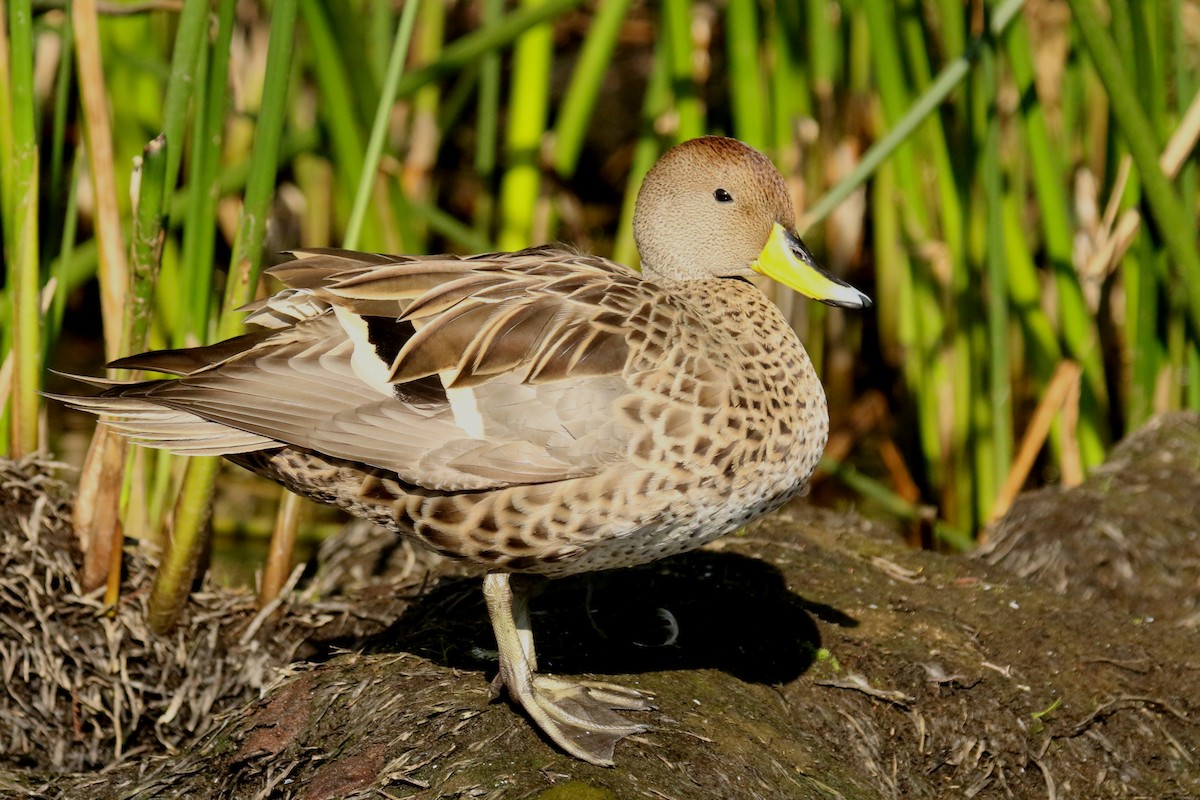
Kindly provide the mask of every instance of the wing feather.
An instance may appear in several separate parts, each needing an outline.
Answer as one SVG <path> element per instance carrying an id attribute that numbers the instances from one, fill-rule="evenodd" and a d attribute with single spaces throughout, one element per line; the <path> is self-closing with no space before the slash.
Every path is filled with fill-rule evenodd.
<path id="1" fill-rule="evenodd" d="M 175 373 L 180 378 L 113 387 L 97 398 L 74 398 L 71 404 L 100 414 L 140 442 L 192 453 L 239 453 L 287 445 L 393 472 L 403 481 L 436 490 L 467 490 L 584 477 L 626 455 L 629 432 L 614 405 L 627 391 L 628 340 L 659 295 L 634 272 L 612 262 L 551 246 L 516 253 L 410 258 L 327 250 L 295 251 L 297 259 L 269 270 L 286 288 L 254 306 L 249 321 L 267 329 L 205 348 L 149 354 L 121 360 L 120 365 Z"/>

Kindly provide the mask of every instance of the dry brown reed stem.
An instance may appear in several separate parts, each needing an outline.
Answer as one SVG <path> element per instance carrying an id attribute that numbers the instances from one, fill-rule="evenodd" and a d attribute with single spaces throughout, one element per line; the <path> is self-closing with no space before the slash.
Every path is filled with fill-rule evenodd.
<path id="1" fill-rule="evenodd" d="M 1054 415 L 1062 409 L 1064 416 L 1064 428 L 1068 429 L 1068 439 L 1074 427 L 1073 420 L 1068 418 L 1069 414 L 1077 415 L 1079 384 L 1082 371 L 1078 363 L 1064 360 L 1058 367 L 1034 413 L 1022 439 L 1018 453 L 992 508 L 990 521 L 994 521 L 1006 513 L 1023 486 L 1047 437 Z M 1063 483 L 1069 485 L 1078 484 L 1080 476 L 1073 474 L 1068 478 L 1067 463 L 1079 464 L 1077 442 L 1073 448 L 1069 443 L 1064 448 L 1063 466 L 1064 476 Z M 982 545 L 985 534 L 981 534 L 980 541 Z M 1076 407 L 1072 412 L 1072 397 Z M 1077 465 L 1075 470 L 1082 471 Z"/>
<path id="2" fill-rule="evenodd" d="M 81 581 L 86 592 L 108 584 L 114 548 L 120 549 L 123 539 L 119 518 L 119 504 L 126 449 L 125 442 L 102 423 L 97 427 L 82 470 L 77 502 L 72 510 L 72 520 L 84 559 Z"/>
<path id="3" fill-rule="evenodd" d="M 108 102 L 101 59 L 96 0 L 76 0 L 73 6 L 80 97 L 84 115 L 89 169 L 95 201 L 95 224 L 99 253 L 99 269 L 105 352 L 107 359 L 112 360 L 119 356 L 120 331 L 128 282 L 128 274 L 113 165 L 114 153 L 108 111 Z"/>
<path id="4" fill-rule="evenodd" d="M 894 491 L 902 498 L 913 505 L 919 503 L 921 492 L 891 435 L 892 421 L 886 398 L 879 391 L 870 391 L 854 403 L 847 417 L 851 430 L 842 429 L 832 432 L 825 450 L 825 456 L 834 461 L 843 462 L 847 460 L 855 443 L 873 434 L 878 439 L 877 444 L 878 453 L 888 471 Z"/>
<path id="5" fill-rule="evenodd" d="M 99 254 L 99 276 L 105 354 L 108 361 L 117 358 L 129 278 L 117 198 L 112 138 L 101 57 L 96 0 L 76 0 L 73 6 L 80 96 L 84 117 L 89 169 L 95 203 L 95 225 Z M 103 435 L 97 430 L 80 476 L 79 497 L 73 516 L 76 534 L 86 557 L 82 583 L 88 591 L 108 583 L 112 546 L 121 547 L 118 514 L 124 460 L 125 444 L 117 436 Z"/>
<path id="6" fill-rule="evenodd" d="M 1078 376 L 1073 380 L 1068 381 L 1062 412 L 1062 424 L 1063 442 L 1060 460 L 1060 484 L 1067 488 L 1079 485 L 1083 482 L 1085 475 L 1078 435 L 1080 412 L 1081 380 Z"/>
<path id="7" fill-rule="evenodd" d="M 275 520 L 264 571 L 259 591 L 259 608 L 264 608 L 276 599 L 288 579 L 291 568 L 294 544 L 304 502 L 303 498 L 286 490 L 282 496 Z"/>

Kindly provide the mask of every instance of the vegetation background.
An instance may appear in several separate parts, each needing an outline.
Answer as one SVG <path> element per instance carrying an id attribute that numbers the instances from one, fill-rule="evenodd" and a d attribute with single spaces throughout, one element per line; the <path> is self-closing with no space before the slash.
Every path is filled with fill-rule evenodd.
<path id="1" fill-rule="evenodd" d="M 0 453 L 20 457 L 42 448 L 83 467 L 77 522 L 90 585 L 116 587 L 123 537 L 156 542 L 168 524 L 173 532 L 151 603 L 156 626 L 170 626 L 205 550 L 219 462 L 131 450 L 67 417 L 36 393 L 65 386 L 48 369 L 98 375 L 104 361 L 129 352 L 213 341 L 239 332 L 238 307 L 262 292 L 260 269 L 288 248 L 334 245 L 387 252 L 481 252 L 559 240 L 633 264 L 632 202 L 646 169 L 672 143 L 710 132 L 735 136 L 767 152 L 791 182 L 807 240 L 820 259 L 876 299 L 868 314 L 847 314 L 778 294 L 824 377 L 835 426 L 817 496 L 898 519 L 912 542 L 926 546 L 969 547 L 1023 486 L 1079 482 L 1118 438 L 1160 410 L 1200 407 L 1200 297 L 1195 146 L 1200 127 L 1200 2 L 1121 0 L 521 0 L 0 0 L 0 202 L 5 268 L 0 300 Z M 222 481 L 212 527 L 228 539 L 221 553 L 256 570 L 269 533 L 273 548 L 260 590 L 270 598 L 289 574 L 300 505 L 259 482 Z M 323 516 L 301 527 L 318 535 L 333 523 Z"/>

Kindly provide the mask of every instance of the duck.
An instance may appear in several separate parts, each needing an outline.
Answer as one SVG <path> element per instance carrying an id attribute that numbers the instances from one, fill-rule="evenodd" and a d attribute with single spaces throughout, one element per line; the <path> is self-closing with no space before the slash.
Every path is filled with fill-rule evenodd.
<path id="1" fill-rule="evenodd" d="M 531 576 L 559 577 L 644 564 L 702 546 L 802 494 L 825 447 L 829 426 L 826 396 L 809 356 L 786 318 L 751 279 L 762 275 L 817 301 L 850 309 L 867 308 L 871 299 L 819 265 L 798 234 L 786 180 L 764 154 L 736 139 L 708 136 L 680 143 L 660 157 L 639 188 L 633 224 L 641 271 L 558 244 L 479 255 L 386 255 L 331 249 L 297 250 L 268 272 L 283 288 L 248 308 L 247 334 L 208 346 L 150 352 L 117 360 L 111 367 L 151 371 L 171 377 L 112 385 L 99 395 L 62 397 L 70 406 L 93 413 L 135 443 L 188 455 L 220 455 L 307 498 L 338 507 L 478 569 L 500 666 L 495 682 L 562 751 L 590 763 L 612 767 L 616 743 L 651 728 L 628 715 L 654 709 L 646 694 L 614 683 L 569 680 L 538 672 L 529 605 Z"/>

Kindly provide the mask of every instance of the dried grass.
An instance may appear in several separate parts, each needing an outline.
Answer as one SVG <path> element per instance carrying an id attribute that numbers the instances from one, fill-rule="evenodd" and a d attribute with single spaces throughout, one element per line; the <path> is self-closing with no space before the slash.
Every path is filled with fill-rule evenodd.
<path id="1" fill-rule="evenodd" d="M 78 554 L 71 532 L 69 494 L 64 484 L 51 476 L 60 465 L 29 458 L 20 462 L 0 461 L 0 731 L 0 765 L 47 773 L 82 772 L 104 768 L 136 754 L 176 752 L 218 726 L 221 714 L 256 699 L 286 665 L 332 639 L 387 627 L 406 605 L 404 587 L 422 584 L 432 561 L 385 537 L 357 534 L 302 593 L 293 591 L 298 570 L 277 602 L 259 612 L 254 594 L 204 584 L 196 591 L 178 628 L 169 637 L 153 634 L 146 622 L 146 607 L 154 564 L 142 548 L 129 548 L 118 607 L 105 608 L 101 590 L 84 594 L 79 581 Z M 365 604 L 337 596 L 347 588 L 363 590 L 387 580 L 391 591 L 378 592 L 378 602 Z M 355 543 L 371 544 L 364 559 Z M 385 579 L 377 578 L 381 566 L 392 566 Z"/>

